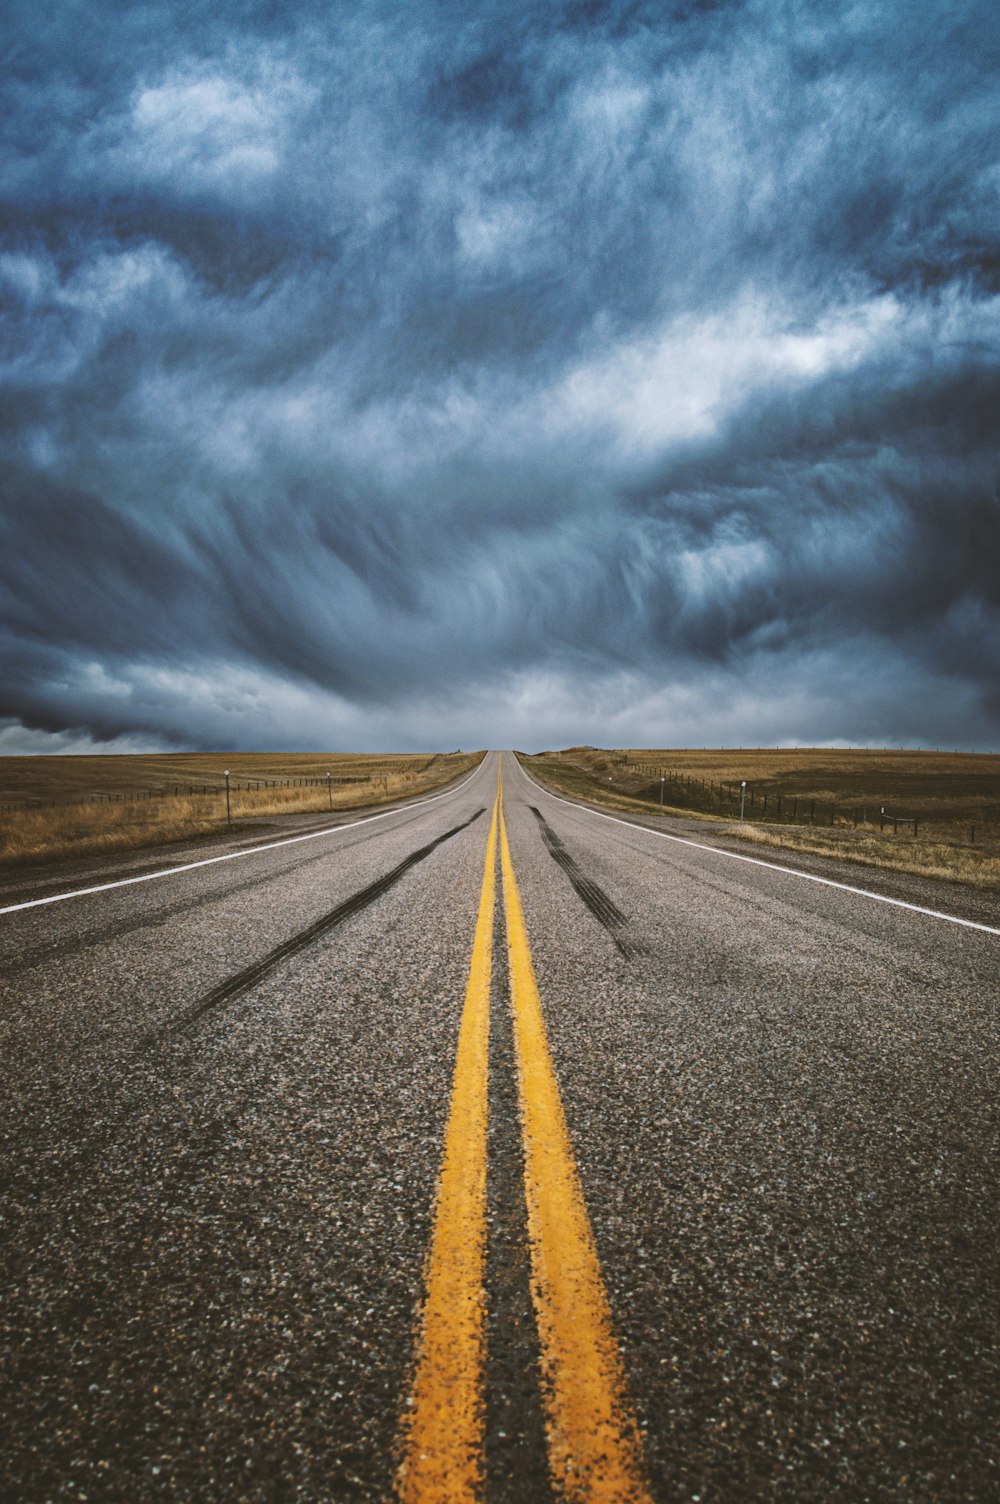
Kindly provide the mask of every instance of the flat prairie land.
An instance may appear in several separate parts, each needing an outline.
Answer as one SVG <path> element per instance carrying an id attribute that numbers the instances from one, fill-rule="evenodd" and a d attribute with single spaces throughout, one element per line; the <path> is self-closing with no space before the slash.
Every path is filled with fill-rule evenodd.
<path id="1" fill-rule="evenodd" d="M 278 816 L 348 810 L 382 804 L 438 788 L 477 766 L 483 753 L 442 754 L 194 753 L 100 756 L 23 756 L 0 758 L 0 863 L 19 864 L 149 846 L 228 831 L 225 770 L 230 772 L 230 816 L 234 830 Z"/>
<path id="2" fill-rule="evenodd" d="M 726 824 L 727 833 L 750 843 L 828 855 L 866 865 L 955 880 L 986 888 L 1000 888 L 1000 755 L 930 751 L 807 748 L 785 749 L 603 749 L 579 747 L 522 758 L 525 767 L 564 792 L 615 808 L 658 814 L 662 788 L 664 814 Z M 740 793 L 745 779 L 744 820 L 739 822 Z"/>

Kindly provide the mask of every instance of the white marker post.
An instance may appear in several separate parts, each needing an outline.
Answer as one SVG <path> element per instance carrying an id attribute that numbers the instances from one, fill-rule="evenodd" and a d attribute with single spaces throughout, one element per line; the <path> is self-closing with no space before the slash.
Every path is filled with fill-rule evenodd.
<path id="1" fill-rule="evenodd" d="M 661 814 L 664 806 L 664 791 L 665 775 L 661 774 L 660 781 L 661 786 L 660 789 L 660 802 Z"/>
<path id="2" fill-rule="evenodd" d="M 739 819 L 742 824 L 744 820 L 745 792 L 746 792 L 746 780 L 741 780 L 740 812 Z"/>
<path id="3" fill-rule="evenodd" d="M 226 791 L 227 823 L 230 828 L 232 823 L 231 818 L 230 793 L 230 774 L 228 768 L 224 772 Z"/>

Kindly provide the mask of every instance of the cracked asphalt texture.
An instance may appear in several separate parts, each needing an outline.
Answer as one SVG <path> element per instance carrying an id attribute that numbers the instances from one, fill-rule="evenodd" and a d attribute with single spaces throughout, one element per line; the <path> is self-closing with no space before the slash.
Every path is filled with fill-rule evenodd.
<path id="1" fill-rule="evenodd" d="M 1 1497 L 15 1500 L 371 1500 L 389 1497 L 480 886 L 497 759 L 492 755 L 468 783 L 438 800 L 321 839 L 0 918 L 2 1095 Z M 1000 1497 L 1000 1311 L 997 1240 L 999 938 L 670 842 L 551 797 L 504 756 L 506 818 L 552 1050 L 657 1500 L 984 1500 Z M 497 915 L 491 1040 L 488 1500 L 548 1499 L 538 1402 L 501 918 Z M 808 869 L 997 926 L 1000 905 L 941 885 L 811 862 Z M 454 831 L 380 894 L 228 996 L 225 987 L 448 831 Z M 105 880 L 142 866 L 138 858 L 99 868 Z"/>

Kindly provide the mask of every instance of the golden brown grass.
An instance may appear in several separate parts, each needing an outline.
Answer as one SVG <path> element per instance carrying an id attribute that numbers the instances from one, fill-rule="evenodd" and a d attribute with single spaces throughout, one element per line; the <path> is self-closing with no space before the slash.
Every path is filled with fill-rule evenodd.
<path id="1" fill-rule="evenodd" d="M 164 844 L 192 837 L 227 833 L 224 769 L 229 768 L 231 811 L 234 831 L 273 816 L 348 810 L 382 804 L 435 789 L 471 770 L 484 754 L 163 754 L 135 756 L 13 757 L 0 760 L 0 862 L 17 864 Z"/>
<path id="2" fill-rule="evenodd" d="M 742 828 L 736 827 L 732 833 L 755 845 L 795 850 L 854 862 L 864 866 L 904 872 L 919 876 L 956 881 L 987 890 L 1000 890 L 1000 854 L 996 837 L 991 837 L 976 845 L 883 833 L 876 827 L 849 831 L 843 828 L 817 829 L 757 825 L 744 823 Z"/>
<path id="3" fill-rule="evenodd" d="M 871 866 L 954 880 L 988 889 L 1000 888 L 1000 758 L 995 755 L 849 749 L 613 749 L 575 748 L 523 759 L 526 766 L 563 791 L 619 809 L 658 813 L 662 772 L 665 813 L 726 824 L 728 832 L 754 844 L 814 853 Z M 744 825 L 738 825 L 738 801 L 726 785 L 737 785 L 747 779 Z M 909 824 L 879 826 L 882 806 L 890 816 L 917 817 L 917 835 Z"/>

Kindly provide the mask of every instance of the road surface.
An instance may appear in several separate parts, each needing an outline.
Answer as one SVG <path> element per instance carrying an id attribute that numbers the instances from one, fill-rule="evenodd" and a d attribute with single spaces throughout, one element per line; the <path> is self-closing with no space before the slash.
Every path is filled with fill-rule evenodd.
<path id="1" fill-rule="evenodd" d="M 554 797 L 529 779 L 510 754 L 492 754 L 461 786 L 390 813 L 167 857 L 103 864 L 69 883 L 0 894 L 2 1102 L 2 1498 L 14 1500 L 676 1500 L 984 1500 L 1000 1497 L 997 1024 L 1000 906 L 947 887 L 828 866 L 790 872 L 744 860 L 665 820 L 635 826 Z"/>

